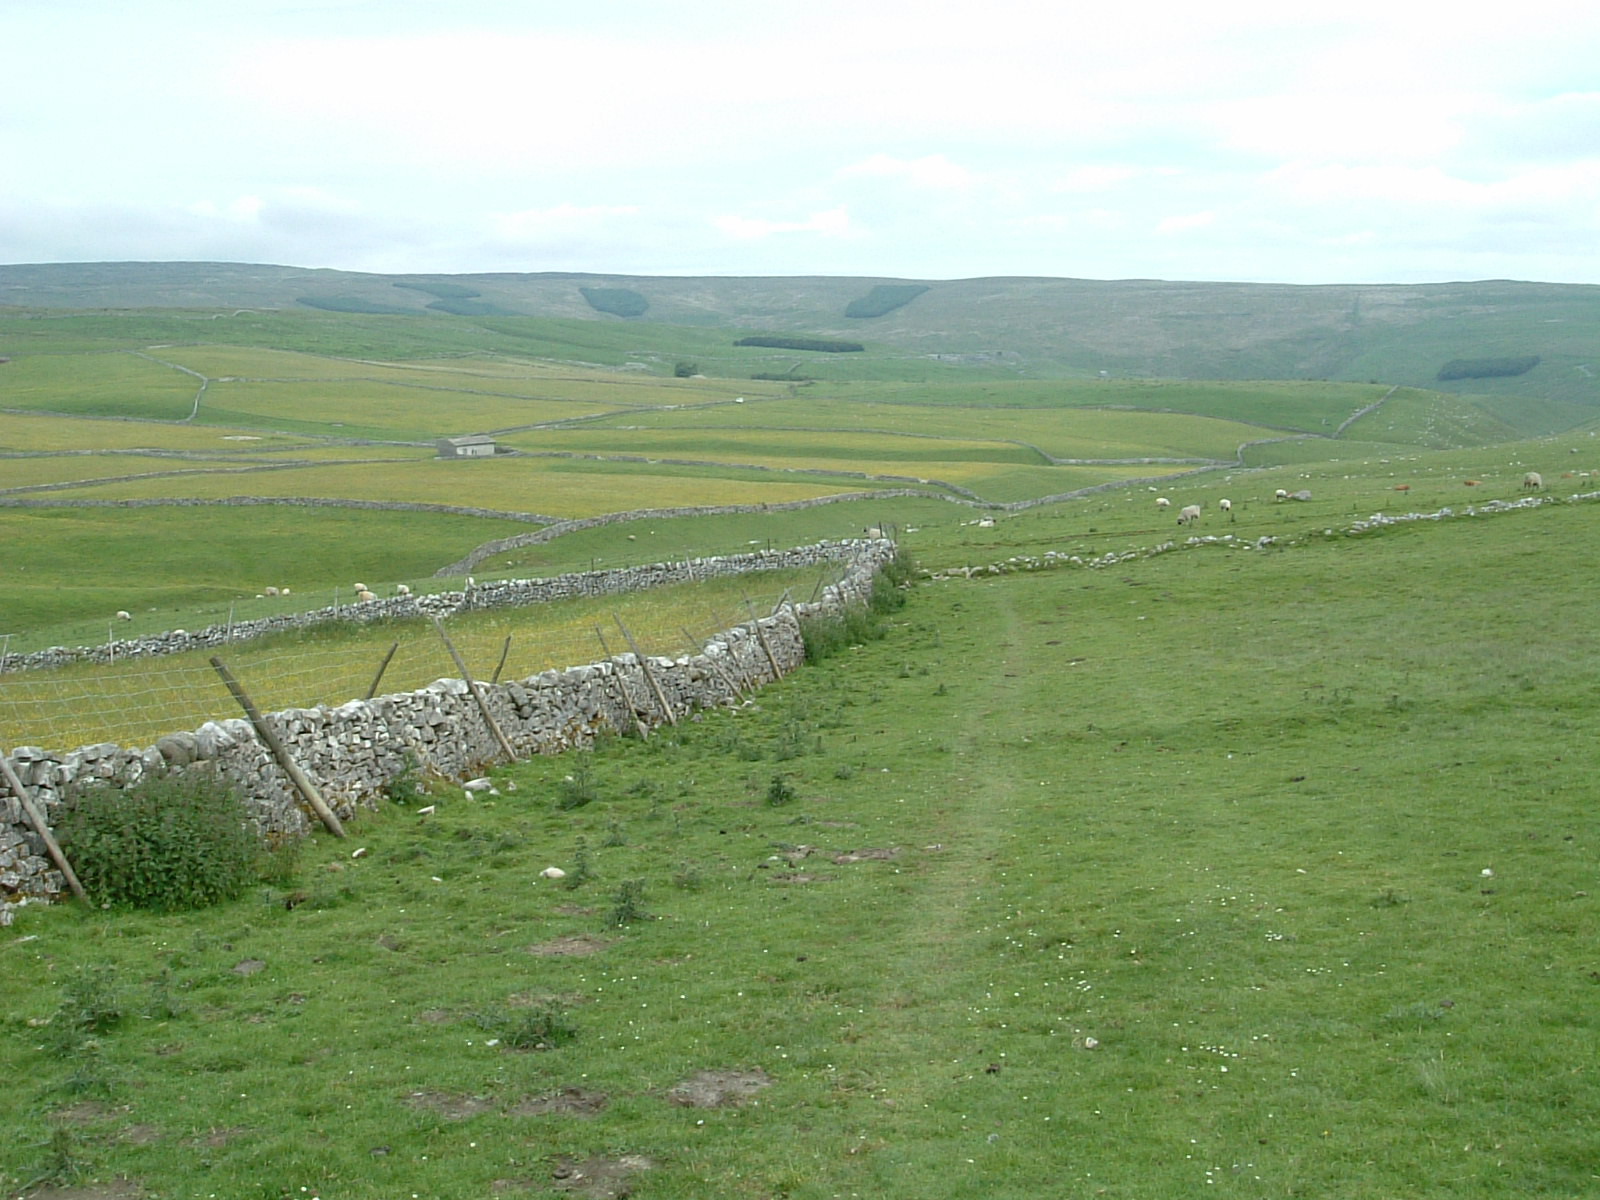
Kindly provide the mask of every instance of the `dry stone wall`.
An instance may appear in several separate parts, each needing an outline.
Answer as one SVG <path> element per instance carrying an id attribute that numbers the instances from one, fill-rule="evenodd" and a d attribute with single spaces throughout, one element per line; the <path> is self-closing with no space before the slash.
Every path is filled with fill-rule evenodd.
<path id="1" fill-rule="evenodd" d="M 720 633 L 695 655 L 640 658 L 631 654 L 503 684 L 478 684 L 495 721 L 519 758 L 589 745 L 602 732 L 646 732 L 699 709 L 737 703 L 743 693 L 792 671 L 804 661 L 801 618 L 867 600 L 874 577 L 894 554 L 893 543 L 876 539 L 738 556 L 748 570 L 843 560 L 845 575 L 811 603 L 795 605 Z M 266 717 L 292 757 L 342 820 L 376 804 L 390 783 L 418 768 L 460 780 L 504 757 L 466 681 L 442 678 L 422 690 L 315 708 L 285 710 Z M 50 826 L 76 790 L 85 786 L 128 786 L 154 771 L 207 765 L 238 786 L 263 837 L 291 838 L 307 833 L 313 823 L 291 781 L 248 721 L 228 718 L 162 737 L 151 747 L 129 748 L 107 742 L 63 752 L 20 746 L 8 756 L 15 773 Z M 18 801 L 0 777 L 0 924 L 9 923 L 15 905 L 57 899 L 66 885 Z M 592 577 L 626 575 L 641 587 L 705 576 L 708 560 L 549 580 L 525 580 L 487 586 L 456 595 L 455 610 L 596 593 L 564 590 L 617 583 Z"/>

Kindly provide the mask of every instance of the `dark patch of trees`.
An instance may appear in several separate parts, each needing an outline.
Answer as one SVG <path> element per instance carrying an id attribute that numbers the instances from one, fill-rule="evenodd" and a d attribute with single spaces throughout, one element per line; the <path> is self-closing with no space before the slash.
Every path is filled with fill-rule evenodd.
<path id="1" fill-rule="evenodd" d="M 298 297 L 296 303 L 324 311 L 373 315 L 413 315 L 416 310 L 381 304 L 358 297 L 337 296 L 325 297 Z"/>
<path id="2" fill-rule="evenodd" d="M 928 285 L 914 284 L 881 284 L 875 286 L 864 296 L 851 301 L 844 310 L 844 317 L 861 319 L 879 317 L 902 307 L 930 289 Z"/>
<path id="3" fill-rule="evenodd" d="M 432 301 L 426 306 L 428 309 L 461 316 L 498 316 L 517 315 L 512 311 L 488 301 L 470 298 L 449 298 Z"/>
<path id="4" fill-rule="evenodd" d="M 478 298 L 482 294 L 478 291 L 461 285 L 445 282 L 431 282 L 427 283 L 409 282 L 395 282 L 394 287 L 422 292 L 436 297 L 441 300 L 466 300 Z"/>
<path id="5" fill-rule="evenodd" d="M 1512 377 L 1524 374 L 1534 368 L 1542 360 L 1536 355 L 1523 356 L 1507 356 L 1478 359 L 1457 359 L 1449 361 L 1439 368 L 1436 378 L 1440 381 L 1481 378 Z"/>
<path id="6" fill-rule="evenodd" d="M 837 353 L 865 351 L 864 343 L 840 340 L 769 335 L 757 335 L 738 339 L 734 344 L 741 347 L 757 347 Z"/>
<path id="7" fill-rule="evenodd" d="M 612 315 L 627 318 L 640 316 L 648 309 L 649 300 L 638 292 L 624 288 L 605 288 L 582 286 L 579 290 L 593 310 Z"/>

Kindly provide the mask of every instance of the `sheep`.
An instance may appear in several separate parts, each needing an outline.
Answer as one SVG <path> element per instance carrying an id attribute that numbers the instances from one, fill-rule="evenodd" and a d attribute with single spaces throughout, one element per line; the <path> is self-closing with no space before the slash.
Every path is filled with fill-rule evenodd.
<path id="1" fill-rule="evenodd" d="M 1218 501 L 1220 511 L 1228 515 L 1230 521 L 1234 521 L 1233 507 L 1231 499 L 1223 498 Z"/>
<path id="2" fill-rule="evenodd" d="M 120 621 L 128 621 L 132 620 L 131 613 L 125 610 L 118 610 L 115 614 L 115 618 Z"/>
<path id="3" fill-rule="evenodd" d="M 366 584 L 361 582 L 356 582 L 351 585 L 352 590 L 358 593 L 365 592 L 369 590 Z"/>
<path id="4" fill-rule="evenodd" d="M 264 590 L 264 595 L 267 597 L 275 597 L 279 595 L 279 589 L 275 586 L 267 586 Z"/>
<path id="5" fill-rule="evenodd" d="M 396 595 L 403 597 L 410 596 L 413 590 L 407 585 L 402 583 L 395 586 Z"/>
<path id="6" fill-rule="evenodd" d="M 1170 508 L 1171 502 L 1169 498 L 1165 497 L 1158 497 L 1155 502 L 1157 509 L 1163 511 Z"/>
<path id="7" fill-rule="evenodd" d="M 1280 488 L 1274 492 L 1274 500 L 1280 502 L 1288 499 L 1289 495 L 1286 489 Z"/>
<path id="8" fill-rule="evenodd" d="M 979 520 L 977 524 L 979 528 L 992 528 L 995 526 L 995 522 L 993 518 L 986 517 Z"/>
<path id="9" fill-rule="evenodd" d="M 1201 515 L 1201 507 L 1197 504 L 1192 504 L 1183 507 L 1180 511 L 1178 518 L 1178 525 L 1187 525 L 1197 522 Z"/>
<path id="10" fill-rule="evenodd" d="M 1540 490 L 1544 486 L 1541 474 L 1537 472 L 1530 471 L 1525 474 L 1522 484 L 1523 490 Z"/>
<path id="11" fill-rule="evenodd" d="M 358 602 L 367 602 L 376 600 L 377 598 L 375 594 L 369 590 L 365 589 L 357 590 L 356 597 Z"/>

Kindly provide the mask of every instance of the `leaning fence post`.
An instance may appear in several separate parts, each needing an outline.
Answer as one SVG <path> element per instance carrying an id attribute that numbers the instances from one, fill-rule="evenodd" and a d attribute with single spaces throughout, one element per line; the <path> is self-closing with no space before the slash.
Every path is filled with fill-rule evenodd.
<path id="1" fill-rule="evenodd" d="M 783 677 L 775 656 L 767 639 L 759 617 L 757 617 L 753 605 L 747 596 L 745 602 L 751 623 L 771 668 L 774 682 Z"/>
<path id="2" fill-rule="evenodd" d="M 17 798 L 29 822 L 44 843 L 51 858 L 59 869 L 75 896 L 88 902 L 88 897 L 59 844 L 54 837 L 42 815 L 35 807 L 31 797 L 4 754 L 0 752 L 0 771 L 8 787 Z"/>
<path id="3" fill-rule="evenodd" d="M 614 619 L 623 633 L 642 669 L 646 679 L 659 704 L 669 724 L 676 725 L 677 721 L 674 713 L 648 662 L 631 634 L 618 615 L 614 613 Z"/>
<path id="4" fill-rule="evenodd" d="M 247 716 L 257 733 L 290 779 L 295 788 L 310 806 L 330 833 L 341 838 L 347 836 L 338 817 L 327 804 L 314 784 L 291 756 L 274 729 L 269 725 L 252 700 L 219 657 L 213 656 L 209 660 Z"/>
<path id="5" fill-rule="evenodd" d="M 516 754 L 494 717 L 480 685 L 470 674 L 464 661 L 446 633 L 440 620 L 436 615 L 430 619 L 445 645 L 475 700 L 488 727 L 501 748 L 507 761 L 515 761 Z"/>
<path id="6" fill-rule="evenodd" d="M 699 641 L 685 626 L 682 631 L 691 644 L 698 647 L 697 654 L 702 657 L 713 671 L 729 689 L 735 699 L 743 700 L 743 693 L 737 682 L 723 667 L 716 657 L 709 654 L 707 650 L 707 643 Z"/>
<path id="7" fill-rule="evenodd" d="M 648 729 L 639 718 L 615 658 L 611 653 L 604 635 L 599 626 L 595 626 L 594 630 L 609 664 L 613 668 L 610 674 L 616 681 L 621 705 L 626 713 L 634 731 L 642 741 L 648 740 L 649 733 Z M 609 685 L 605 688 L 609 693 Z"/>
<path id="8" fill-rule="evenodd" d="M 491 684 L 497 684 L 507 661 L 512 642 L 512 635 L 508 634 L 505 639 L 501 656 L 491 679 Z"/>
<path id="9" fill-rule="evenodd" d="M 392 644 L 380 665 L 371 684 L 366 692 L 365 699 L 371 700 L 376 693 L 379 684 L 398 648 L 401 643 L 397 642 Z"/>

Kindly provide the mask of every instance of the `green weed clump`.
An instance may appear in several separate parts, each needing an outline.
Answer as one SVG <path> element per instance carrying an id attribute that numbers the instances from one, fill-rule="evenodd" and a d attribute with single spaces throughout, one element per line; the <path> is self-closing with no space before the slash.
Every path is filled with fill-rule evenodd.
<path id="1" fill-rule="evenodd" d="M 915 561 L 903 548 L 874 576 L 867 602 L 848 605 L 838 612 L 805 617 L 800 623 L 807 664 L 817 664 L 849 648 L 881 639 L 888 630 L 883 618 L 905 606 L 908 587 L 916 572 Z"/>
<path id="2" fill-rule="evenodd" d="M 238 897 L 258 876 L 264 854 L 262 844 L 238 793 L 212 773 L 200 770 L 150 776 L 127 788 L 87 787 L 75 793 L 58 831 L 62 844 L 91 900 L 104 907 L 177 911 L 204 907 Z"/>

